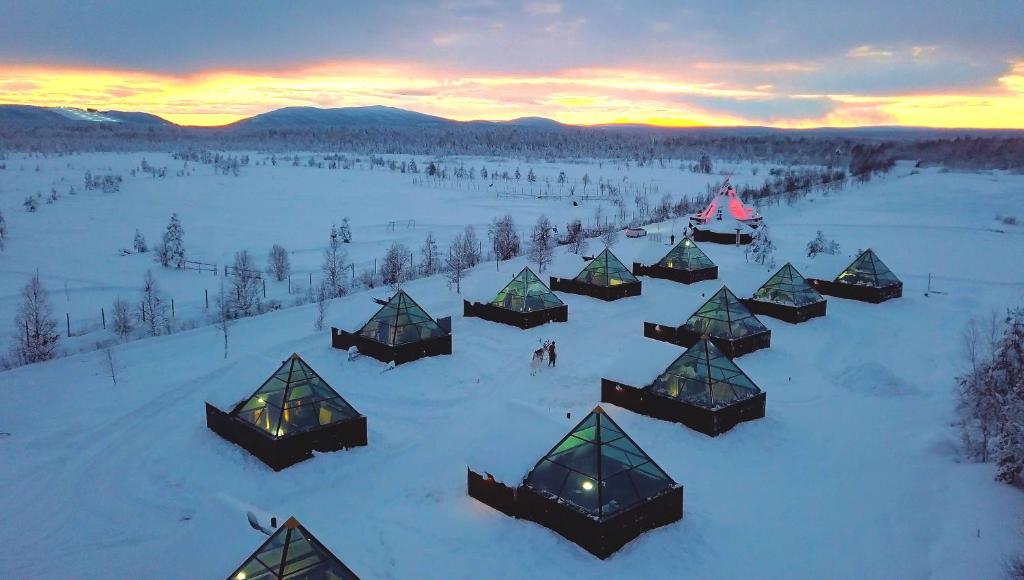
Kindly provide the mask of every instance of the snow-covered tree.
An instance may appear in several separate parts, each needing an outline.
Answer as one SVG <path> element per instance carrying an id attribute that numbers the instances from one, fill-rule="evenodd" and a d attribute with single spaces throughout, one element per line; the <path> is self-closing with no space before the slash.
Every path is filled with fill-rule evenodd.
<path id="1" fill-rule="evenodd" d="M 251 316 L 258 313 L 261 303 L 261 281 L 256 264 L 247 250 L 242 250 L 235 253 L 233 263 L 233 272 L 230 277 L 231 291 L 228 298 L 232 317 L 238 317 Z"/>
<path id="2" fill-rule="evenodd" d="M 33 274 L 22 289 L 21 294 L 22 300 L 15 317 L 12 352 L 15 360 L 21 364 L 29 364 L 53 359 L 60 337 L 48 298 L 48 294 L 42 284 L 38 274 Z"/>
<path id="3" fill-rule="evenodd" d="M 428 276 L 435 274 L 441 269 L 441 259 L 437 242 L 432 232 L 428 231 L 427 235 L 420 249 L 420 268 L 423 275 Z"/>
<path id="4" fill-rule="evenodd" d="M 586 252 L 588 242 L 583 230 L 582 222 L 578 219 L 574 219 L 567 225 L 566 236 L 566 241 L 570 251 L 575 254 L 582 255 Z"/>
<path id="5" fill-rule="evenodd" d="M 840 246 L 836 241 L 827 239 L 821 230 L 818 230 L 815 238 L 809 242 L 806 247 L 808 257 L 813 258 L 820 254 L 837 255 L 840 251 Z"/>
<path id="6" fill-rule="evenodd" d="M 314 322 L 314 328 L 317 332 L 323 330 L 327 310 L 332 291 L 326 281 L 322 281 L 316 288 L 314 295 L 317 307 Z"/>
<path id="7" fill-rule="evenodd" d="M 745 256 L 748 261 L 752 260 L 761 265 L 766 265 L 770 268 L 774 266 L 774 257 L 775 247 L 774 243 L 771 239 L 767 225 L 761 225 L 754 233 L 751 243 L 747 245 L 745 252 Z"/>
<path id="8" fill-rule="evenodd" d="M 134 323 L 129 302 L 118 297 L 113 302 L 111 311 L 112 329 L 122 340 L 126 340 L 134 328 Z"/>
<path id="9" fill-rule="evenodd" d="M 143 280 L 142 295 L 139 310 L 139 319 L 150 336 L 157 336 L 169 330 L 169 323 L 167 315 L 167 307 L 157 282 L 151 271 L 147 270 Z"/>
<path id="10" fill-rule="evenodd" d="M 381 268 L 381 275 L 383 283 L 389 286 L 393 290 L 397 291 L 402 285 L 406 281 L 410 278 L 411 270 L 411 263 L 410 261 L 411 253 L 408 248 L 399 242 L 392 242 L 384 258 Z"/>
<path id="11" fill-rule="evenodd" d="M 480 263 L 482 259 L 481 243 L 475 232 L 475 228 L 471 225 L 467 225 L 464 230 L 463 234 L 465 250 L 467 257 L 467 263 L 468 267 L 473 267 Z"/>
<path id="12" fill-rule="evenodd" d="M 519 236 L 513 219 L 510 214 L 507 214 L 500 218 L 494 218 L 488 229 L 488 235 L 498 260 L 507 260 L 519 255 L 521 250 Z"/>
<path id="13" fill-rule="evenodd" d="M 345 250 L 341 246 L 341 240 L 337 228 L 332 225 L 329 243 L 324 253 L 324 260 L 322 268 L 324 279 L 331 291 L 331 298 L 343 296 L 347 291 L 344 273 L 347 258 Z"/>
<path id="14" fill-rule="evenodd" d="M 286 279 L 290 274 L 290 261 L 287 250 L 280 244 L 274 244 L 271 248 L 268 255 L 268 261 L 267 272 L 274 276 L 275 280 L 282 281 Z"/>
<path id="15" fill-rule="evenodd" d="M 603 228 L 603 232 L 600 237 L 602 244 L 605 248 L 611 248 L 618 242 L 619 236 L 619 230 L 615 227 L 611 225 L 607 225 Z"/>
<path id="16" fill-rule="evenodd" d="M 162 237 L 162 243 L 157 247 L 156 256 L 161 265 L 165 267 L 183 268 L 186 257 L 184 241 L 184 231 L 176 212 L 171 217 L 166 229 Z"/>
<path id="17" fill-rule="evenodd" d="M 4 250 L 6 241 L 8 233 L 7 227 L 7 223 L 4 215 L 2 211 L 0 211 L 0 251 Z"/>
<path id="18" fill-rule="evenodd" d="M 222 280 L 219 292 L 216 300 L 217 310 L 215 314 L 215 325 L 221 333 L 223 338 L 223 350 L 225 360 L 228 356 L 228 352 L 230 329 L 233 322 L 231 299 Z"/>
<path id="19" fill-rule="evenodd" d="M 554 236 L 552 224 L 546 215 L 541 215 L 532 229 L 527 251 L 527 255 L 530 260 L 537 265 L 538 273 L 542 273 L 553 258 Z"/>
<path id="20" fill-rule="evenodd" d="M 133 241 L 133 248 L 135 252 L 140 253 L 146 253 L 148 250 L 148 245 L 142 232 L 138 229 L 136 229 Z"/>
<path id="21" fill-rule="evenodd" d="M 339 228 L 338 233 L 342 243 L 351 243 L 352 239 L 352 234 L 350 225 L 348 217 L 344 217 Z"/>
<path id="22" fill-rule="evenodd" d="M 469 267 L 469 261 L 468 254 L 470 251 L 465 241 L 464 235 L 460 234 L 453 239 L 449 246 L 449 251 L 444 263 L 444 272 L 450 286 L 454 285 L 457 293 L 461 293 L 461 282 L 464 278 Z"/>

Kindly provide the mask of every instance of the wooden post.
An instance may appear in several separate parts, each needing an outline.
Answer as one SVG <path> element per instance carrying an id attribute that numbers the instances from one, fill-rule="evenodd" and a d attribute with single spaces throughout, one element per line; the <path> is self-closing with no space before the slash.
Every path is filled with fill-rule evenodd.
<path id="1" fill-rule="evenodd" d="M 175 299 L 171 298 L 171 302 L 172 318 L 176 317 L 175 316 L 175 305 L 174 300 Z"/>
<path id="2" fill-rule="evenodd" d="M 70 318 L 69 313 L 66 313 L 67 327 L 67 336 L 71 338 L 70 323 Z"/>
<path id="3" fill-rule="evenodd" d="M 291 276 L 289 273 L 288 280 L 288 293 L 290 296 L 292 292 L 291 281 Z"/>
<path id="4" fill-rule="evenodd" d="M 204 289 L 205 301 L 206 306 L 205 307 L 208 311 L 209 306 L 208 289 Z"/>
<path id="5" fill-rule="evenodd" d="M 105 314 L 105 310 L 102 306 L 101 309 L 101 313 L 102 325 L 103 329 L 106 329 Z"/>
<path id="6" fill-rule="evenodd" d="M 266 284 L 265 279 L 261 279 L 262 280 L 263 292 L 263 296 L 265 300 L 266 298 Z"/>

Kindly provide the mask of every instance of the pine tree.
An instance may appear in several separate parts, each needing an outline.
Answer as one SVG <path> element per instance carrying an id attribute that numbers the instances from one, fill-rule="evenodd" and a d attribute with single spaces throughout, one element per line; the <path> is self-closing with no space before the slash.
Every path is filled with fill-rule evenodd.
<path id="1" fill-rule="evenodd" d="M 162 247 L 158 253 L 162 265 L 169 267 L 182 268 L 186 259 L 186 255 L 184 243 L 184 231 L 176 212 L 171 217 L 167 227 L 162 238 Z"/>
<path id="2" fill-rule="evenodd" d="M 139 229 L 136 229 L 133 242 L 133 248 L 135 252 L 140 253 L 144 253 L 148 251 L 148 246 L 144 236 Z"/>
<path id="3" fill-rule="evenodd" d="M 41 282 L 38 273 L 32 275 L 22 290 L 22 302 L 19 306 L 15 319 L 13 354 L 15 359 L 22 364 L 29 364 L 53 359 L 60 336 L 57 330 L 57 324 L 52 315 L 52 311 L 48 298 L 48 294 Z"/>

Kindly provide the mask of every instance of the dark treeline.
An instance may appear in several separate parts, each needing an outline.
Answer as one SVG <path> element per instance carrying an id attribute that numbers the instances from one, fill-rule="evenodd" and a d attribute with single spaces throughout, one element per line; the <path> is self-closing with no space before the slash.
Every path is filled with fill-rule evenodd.
<path id="1" fill-rule="evenodd" d="M 897 158 L 961 169 L 1024 169 L 1024 136 L 1014 132 L 915 130 L 793 130 L 704 128 L 680 129 L 622 127 L 558 127 L 544 128 L 481 124 L 469 124 L 411 128 L 400 127 L 291 129 L 199 128 L 100 124 L 80 127 L 0 127 L 0 152 L 32 152 L 44 154 L 65 154 L 87 152 L 169 151 L 193 146 L 224 151 L 292 152 L 296 151 L 345 152 L 368 155 L 372 154 L 504 156 L 545 161 L 584 159 L 619 159 L 641 166 L 675 160 L 697 160 L 704 154 L 718 160 L 848 167 L 856 175 L 859 161 L 877 167 Z"/>

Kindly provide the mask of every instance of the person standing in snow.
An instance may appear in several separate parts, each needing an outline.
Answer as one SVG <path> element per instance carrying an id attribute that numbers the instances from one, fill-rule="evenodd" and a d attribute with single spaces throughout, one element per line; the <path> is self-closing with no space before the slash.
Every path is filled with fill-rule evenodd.
<path id="1" fill-rule="evenodd" d="M 670 245 L 674 246 L 675 244 L 675 237 L 674 233 L 670 235 Z"/>
<path id="2" fill-rule="evenodd" d="M 555 342 L 552 340 L 548 347 L 548 360 L 549 366 L 555 366 L 557 354 L 556 353 L 556 349 Z"/>

